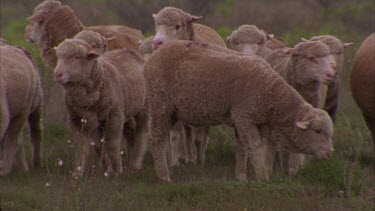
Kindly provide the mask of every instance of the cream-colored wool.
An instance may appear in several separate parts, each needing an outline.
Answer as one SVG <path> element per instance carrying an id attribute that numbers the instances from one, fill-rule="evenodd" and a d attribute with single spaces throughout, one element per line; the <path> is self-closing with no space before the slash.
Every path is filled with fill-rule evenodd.
<path id="1" fill-rule="evenodd" d="M 241 181 L 246 180 L 246 162 L 248 153 L 258 179 L 268 178 L 265 163 L 264 142 L 261 138 L 264 136 L 285 150 L 315 155 L 321 158 L 328 158 L 332 152 L 332 137 L 333 129 L 332 122 L 326 112 L 312 107 L 291 87 L 261 58 L 224 53 L 209 48 L 210 44 L 206 45 L 189 41 L 171 41 L 162 45 L 150 58 L 145 64 L 144 70 L 147 86 L 148 109 L 150 117 L 150 141 L 156 172 L 159 179 L 166 181 L 171 181 L 166 161 L 166 149 L 169 132 L 174 123 L 181 121 L 185 124 L 197 126 L 212 126 L 222 124 L 226 124 L 235 128 L 237 133 L 236 162 L 236 178 Z M 258 129 L 267 126 L 272 133 L 261 133 Z"/>
<path id="2" fill-rule="evenodd" d="M 33 148 L 33 160 L 32 162 L 34 167 L 41 167 L 41 161 L 42 123 L 42 91 L 38 69 L 29 52 L 24 49 L 19 47 L 15 47 L 4 44 L 0 46 L 0 65 L 1 69 L 0 74 L 0 142 L 2 146 L 3 155 L 0 161 L 0 177 L 9 174 L 16 160 L 19 165 L 19 168 L 24 171 L 29 171 L 25 157 L 22 129 L 27 120 L 30 131 L 30 137 Z"/>

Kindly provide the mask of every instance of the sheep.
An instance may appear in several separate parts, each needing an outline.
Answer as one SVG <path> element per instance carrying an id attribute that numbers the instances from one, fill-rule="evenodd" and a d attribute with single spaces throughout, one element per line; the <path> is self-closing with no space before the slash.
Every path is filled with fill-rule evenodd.
<path id="1" fill-rule="evenodd" d="M 34 10 L 34 12 L 32 16 L 28 18 L 30 24 L 26 27 L 25 38 L 28 42 L 35 43 L 40 47 L 42 57 L 47 64 L 53 68 L 56 66 L 56 56 L 54 50 L 54 48 L 66 38 L 71 38 L 79 32 L 85 29 L 90 29 L 101 34 L 103 36 L 107 38 L 111 38 L 115 37 L 108 45 L 109 50 L 124 48 L 138 50 L 140 41 L 144 40 L 144 36 L 139 30 L 124 26 L 99 26 L 85 27 L 77 17 L 72 9 L 68 5 L 63 5 L 58 1 L 52 1 L 46 0 L 38 5 Z"/>
<path id="2" fill-rule="evenodd" d="M 43 128 L 42 123 L 42 91 L 38 68 L 32 58 L 30 53 L 20 47 L 15 47 L 5 44 L 5 40 L 0 46 L 0 65 L 1 69 L 0 74 L 0 140 L 3 150 L 3 154 L 0 163 L 0 176 L 7 175 L 11 171 L 13 164 L 18 164 L 21 171 L 29 171 L 25 156 L 22 129 L 27 120 L 30 131 L 30 137 L 33 148 L 33 167 L 41 167 L 41 156 L 42 132 Z"/>
<path id="3" fill-rule="evenodd" d="M 326 112 L 313 107 L 304 101 L 302 97 L 277 74 L 271 68 L 263 59 L 255 56 L 244 56 L 220 52 L 220 47 L 210 48 L 211 44 L 186 41 L 171 41 L 162 45 L 150 58 L 145 64 L 144 71 L 146 81 L 148 105 L 148 112 L 150 116 L 150 128 L 149 139 L 157 177 L 164 181 L 170 181 L 165 152 L 169 130 L 177 121 L 181 121 L 185 124 L 197 126 L 210 126 L 225 124 L 235 128 L 237 140 L 235 178 L 241 181 L 246 180 L 246 168 L 247 154 L 249 152 L 257 180 L 269 178 L 265 169 L 265 155 L 263 151 L 263 143 L 258 127 L 267 126 L 271 131 L 270 138 L 277 146 L 289 151 L 311 154 L 323 159 L 329 158 L 333 150 L 331 137 L 332 138 L 333 129 L 332 122 Z"/>
<path id="4" fill-rule="evenodd" d="M 172 7 L 165 7 L 156 14 L 152 14 L 155 22 L 155 29 L 156 33 L 153 40 L 152 48 L 156 50 L 159 46 L 168 41 L 175 40 L 188 40 L 205 42 L 218 45 L 219 46 L 226 47 L 225 43 L 218 33 L 210 27 L 201 24 L 193 23 L 203 18 L 189 14 L 180 9 Z M 204 155 L 205 152 L 199 146 L 206 146 L 208 139 L 208 131 L 210 129 L 204 128 L 196 128 L 191 129 L 187 127 L 184 127 L 186 147 L 187 157 L 187 162 L 191 162 L 195 163 L 197 161 L 203 164 Z M 196 158 L 193 153 L 194 151 L 193 145 L 197 146 L 196 151 L 204 154 L 199 154 Z M 178 137 L 182 137 L 181 133 Z M 189 133 L 193 132 L 193 134 Z"/>
<path id="5" fill-rule="evenodd" d="M 232 49 L 246 54 L 249 55 L 257 55 L 263 58 L 264 58 L 269 55 L 272 51 L 271 49 L 267 48 L 266 44 L 267 42 L 267 37 L 265 32 L 257 28 L 256 26 L 252 25 L 241 25 L 238 29 L 233 31 L 230 36 L 227 37 L 227 41 L 230 45 Z"/>
<path id="6" fill-rule="evenodd" d="M 343 43 L 337 38 L 333 36 L 329 35 L 323 35 L 321 36 L 315 36 L 310 38 L 311 41 L 320 41 L 324 43 L 328 46 L 330 51 L 330 55 L 334 58 L 335 62 L 333 66 L 335 73 L 335 78 L 332 82 L 328 84 L 327 96 L 325 102 L 324 110 L 326 110 L 330 115 L 334 123 L 336 118 L 336 113 L 338 106 L 339 91 L 340 87 L 339 80 L 339 75 L 342 70 L 343 66 L 344 54 L 344 49 L 354 43 Z"/>
<path id="7" fill-rule="evenodd" d="M 225 47 L 225 43 L 218 33 L 210 27 L 200 24 L 193 23 L 203 18 L 200 16 L 194 16 L 185 12 L 180 9 L 172 7 L 165 7 L 157 14 L 152 14 L 155 22 L 155 29 L 156 33 L 153 42 L 153 50 L 157 49 L 160 45 L 167 41 L 174 40 L 188 40 L 206 42 L 214 44 Z"/>
<path id="8" fill-rule="evenodd" d="M 357 52 L 353 60 L 353 61 L 350 79 L 351 90 L 353 98 L 361 110 L 368 128 L 369 128 L 371 132 L 374 145 L 374 153 L 375 151 L 375 85 L 374 81 L 375 75 L 375 33 L 371 33 L 363 42 Z"/>
<path id="9" fill-rule="evenodd" d="M 76 151 L 74 176 L 79 176 L 83 174 L 89 153 L 90 139 L 94 140 L 94 143 L 99 142 L 98 139 L 103 139 L 104 157 L 107 167 L 107 172 L 122 173 L 123 170 L 120 155 L 120 145 L 123 132 L 128 130 L 132 125 L 132 120 L 135 119 L 136 123 L 136 128 L 134 132 L 134 138 L 129 139 L 131 148 L 129 158 L 130 167 L 136 170 L 141 168 L 144 155 L 146 150 L 147 144 L 145 137 L 147 130 L 147 116 L 144 110 L 146 88 L 142 69 L 143 63 L 143 59 L 136 51 L 128 49 L 114 50 L 101 54 L 88 43 L 80 39 L 67 39 L 56 47 L 56 53 L 58 60 L 54 73 L 56 81 L 62 85 L 65 91 L 65 98 L 66 106 L 69 112 L 71 124 L 77 147 Z"/>
<path id="10" fill-rule="evenodd" d="M 317 41 L 311 41 L 307 42 L 302 42 L 298 44 L 293 48 L 285 49 L 280 49 L 275 51 L 265 58 L 266 60 L 275 71 L 280 74 L 281 77 L 285 79 L 287 83 L 294 87 L 303 98 L 314 107 L 319 108 L 323 108 L 325 99 L 325 95 L 322 95 L 326 89 L 325 83 L 328 83 L 334 80 L 334 72 L 331 63 L 334 62 L 329 55 L 329 50 L 327 46 L 321 42 Z M 304 159 L 303 155 L 285 153 L 281 152 L 284 159 L 282 159 L 283 171 L 289 175 L 294 174 L 303 163 Z M 272 166 L 271 162 L 268 166 Z"/>

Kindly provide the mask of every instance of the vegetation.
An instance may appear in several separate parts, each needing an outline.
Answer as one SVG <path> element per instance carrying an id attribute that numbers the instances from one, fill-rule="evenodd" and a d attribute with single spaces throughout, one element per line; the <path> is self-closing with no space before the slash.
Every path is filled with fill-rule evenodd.
<path id="1" fill-rule="evenodd" d="M 179 7 L 193 14 L 205 16 L 201 22 L 213 27 L 225 38 L 230 34 L 232 30 L 242 24 L 254 24 L 267 31 L 283 38 L 292 46 L 298 42 L 301 37 L 308 38 L 314 35 L 333 34 L 345 42 L 355 42 L 354 46 L 345 50 L 345 61 L 344 70 L 341 75 L 342 87 L 340 98 L 340 107 L 334 135 L 335 155 L 331 160 L 326 161 L 312 160 L 292 178 L 286 178 L 280 175 L 278 166 L 272 180 L 265 182 L 255 182 L 251 173 L 246 184 L 234 181 L 234 168 L 235 164 L 233 131 L 224 127 L 215 127 L 210 132 L 210 141 L 204 167 L 197 165 L 186 165 L 172 169 L 172 184 L 161 183 L 156 178 L 150 153 L 146 157 L 145 168 L 135 173 L 127 172 L 122 176 L 108 178 L 95 166 L 90 174 L 77 181 L 69 175 L 71 160 L 70 130 L 45 118 L 44 145 L 44 169 L 34 170 L 27 174 L 14 171 L 10 175 L 0 178 L 0 209 L 5 210 L 184 210 L 365 210 L 375 210 L 375 157 L 370 136 L 359 110 L 351 98 L 348 83 L 352 58 L 364 38 L 374 31 L 375 21 L 375 3 L 371 0 L 342 0 L 338 1 L 320 0 L 286 1 L 268 0 L 264 1 L 228 0 L 183 0 L 179 1 L 165 0 L 133 0 L 123 1 L 111 0 L 79 1 L 67 0 L 62 2 L 71 6 L 85 25 L 114 24 L 121 24 L 141 29 L 146 35 L 152 35 L 154 31 L 153 20 L 151 14 L 168 5 Z M 37 47 L 24 41 L 23 37 L 26 20 L 40 0 L 3 0 L 1 4 L 1 36 L 11 44 L 25 47 L 31 52 L 41 70 L 43 86 L 47 91 L 54 83 L 51 72 L 42 61 Z M 46 91 L 46 106 L 53 106 Z M 26 134 L 25 135 L 26 148 L 31 148 Z M 93 165 L 97 164 L 94 157 Z"/>

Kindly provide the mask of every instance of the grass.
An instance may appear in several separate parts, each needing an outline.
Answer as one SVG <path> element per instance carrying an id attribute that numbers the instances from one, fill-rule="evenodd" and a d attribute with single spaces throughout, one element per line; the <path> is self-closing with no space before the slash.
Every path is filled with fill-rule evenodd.
<path id="1" fill-rule="evenodd" d="M 9 175 L 0 178 L 0 209 L 5 210 L 137 210 L 375 210 L 375 156 L 370 135 L 359 112 L 348 94 L 344 91 L 341 97 L 341 103 L 334 136 L 335 153 L 332 159 L 324 161 L 312 159 L 294 176 L 290 178 L 283 177 L 277 170 L 269 181 L 261 182 L 255 182 L 253 172 L 248 165 L 248 182 L 244 183 L 237 182 L 234 178 L 235 159 L 234 154 L 235 143 L 233 130 L 225 127 L 213 127 L 210 132 L 210 141 L 206 155 L 206 161 L 204 166 L 190 164 L 171 169 L 171 178 L 173 182 L 169 184 L 158 181 L 154 171 L 152 158 L 149 151 L 146 155 L 143 169 L 136 173 L 126 172 L 122 175 L 115 177 L 105 177 L 102 171 L 93 169 L 90 175 L 86 175 L 78 181 L 72 178 L 69 173 L 72 154 L 69 130 L 57 124 L 46 123 L 44 134 L 44 169 L 33 169 L 29 174 L 14 171 Z M 30 144 L 25 137 L 26 148 L 30 149 Z M 63 165 L 58 164 L 58 160 L 63 160 Z M 30 150 L 26 150 L 30 158 Z"/>
<path id="2" fill-rule="evenodd" d="M 330 160 L 326 161 L 312 160 L 291 179 L 276 175 L 266 182 L 255 182 L 250 169 L 247 183 L 241 183 L 234 180 L 234 143 L 232 131 L 228 129 L 213 128 L 210 135 L 211 141 L 208 149 L 206 162 L 204 167 L 197 165 L 187 165 L 171 169 L 173 183 L 167 184 L 160 182 L 156 178 L 150 153 L 146 154 L 144 169 L 135 173 L 128 172 L 116 177 L 106 177 L 100 172 L 85 176 L 80 180 L 74 180 L 69 174 L 69 147 L 67 131 L 53 125 L 47 125 L 45 133 L 45 163 L 48 168 L 34 170 L 28 174 L 19 173 L 15 171 L 7 176 L 0 178 L 0 207 L 4 210 L 373 210 L 375 206 L 375 192 L 374 155 L 370 156 L 364 163 L 358 156 L 354 160 L 345 153 L 338 153 Z M 64 165 L 58 165 L 57 159 L 64 159 Z M 366 149 L 362 149 L 359 154 L 366 154 Z"/>

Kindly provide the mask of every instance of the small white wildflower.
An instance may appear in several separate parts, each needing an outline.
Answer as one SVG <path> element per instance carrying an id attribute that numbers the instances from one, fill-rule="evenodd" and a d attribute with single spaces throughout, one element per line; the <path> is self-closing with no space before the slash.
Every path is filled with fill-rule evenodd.
<path id="1" fill-rule="evenodd" d="M 77 169 L 79 171 L 81 171 L 81 166 L 78 166 Z"/>
<path id="2" fill-rule="evenodd" d="M 104 142 L 104 138 L 103 138 L 100 140 L 102 144 Z"/>
<path id="3" fill-rule="evenodd" d="M 92 145 L 90 146 L 94 146 L 95 144 L 96 143 L 92 141 L 90 144 Z"/>
<path id="4" fill-rule="evenodd" d="M 68 139 L 67 142 L 68 143 L 70 144 L 71 142 L 72 141 Z"/>
<path id="5" fill-rule="evenodd" d="M 46 187 L 50 187 L 51 185 L 48 181 L 45 185 Z"/>
<path id="6" fill-rule="evenodd" d="M 120 154 L 123 155 L 125 153 L 122 151 L 120 151 Z"/>
<path id="7" fill-rule="evenodd" d="M 81 123 L 87 123 L 87 120 L 85 119 L 81 119 Z"/>
<path id="8" fill-rule="evenodd" d="M 58 165 L 61 166 L 62 166 L 64 162 L 62 161 L 64 160 L 59 159 L 58 161 Z"/>
<path id="9" fill-rule="evenodd" d="M 107 177 L 110 175 L 106 172 L 104 172 L 104 176 Z"/>

